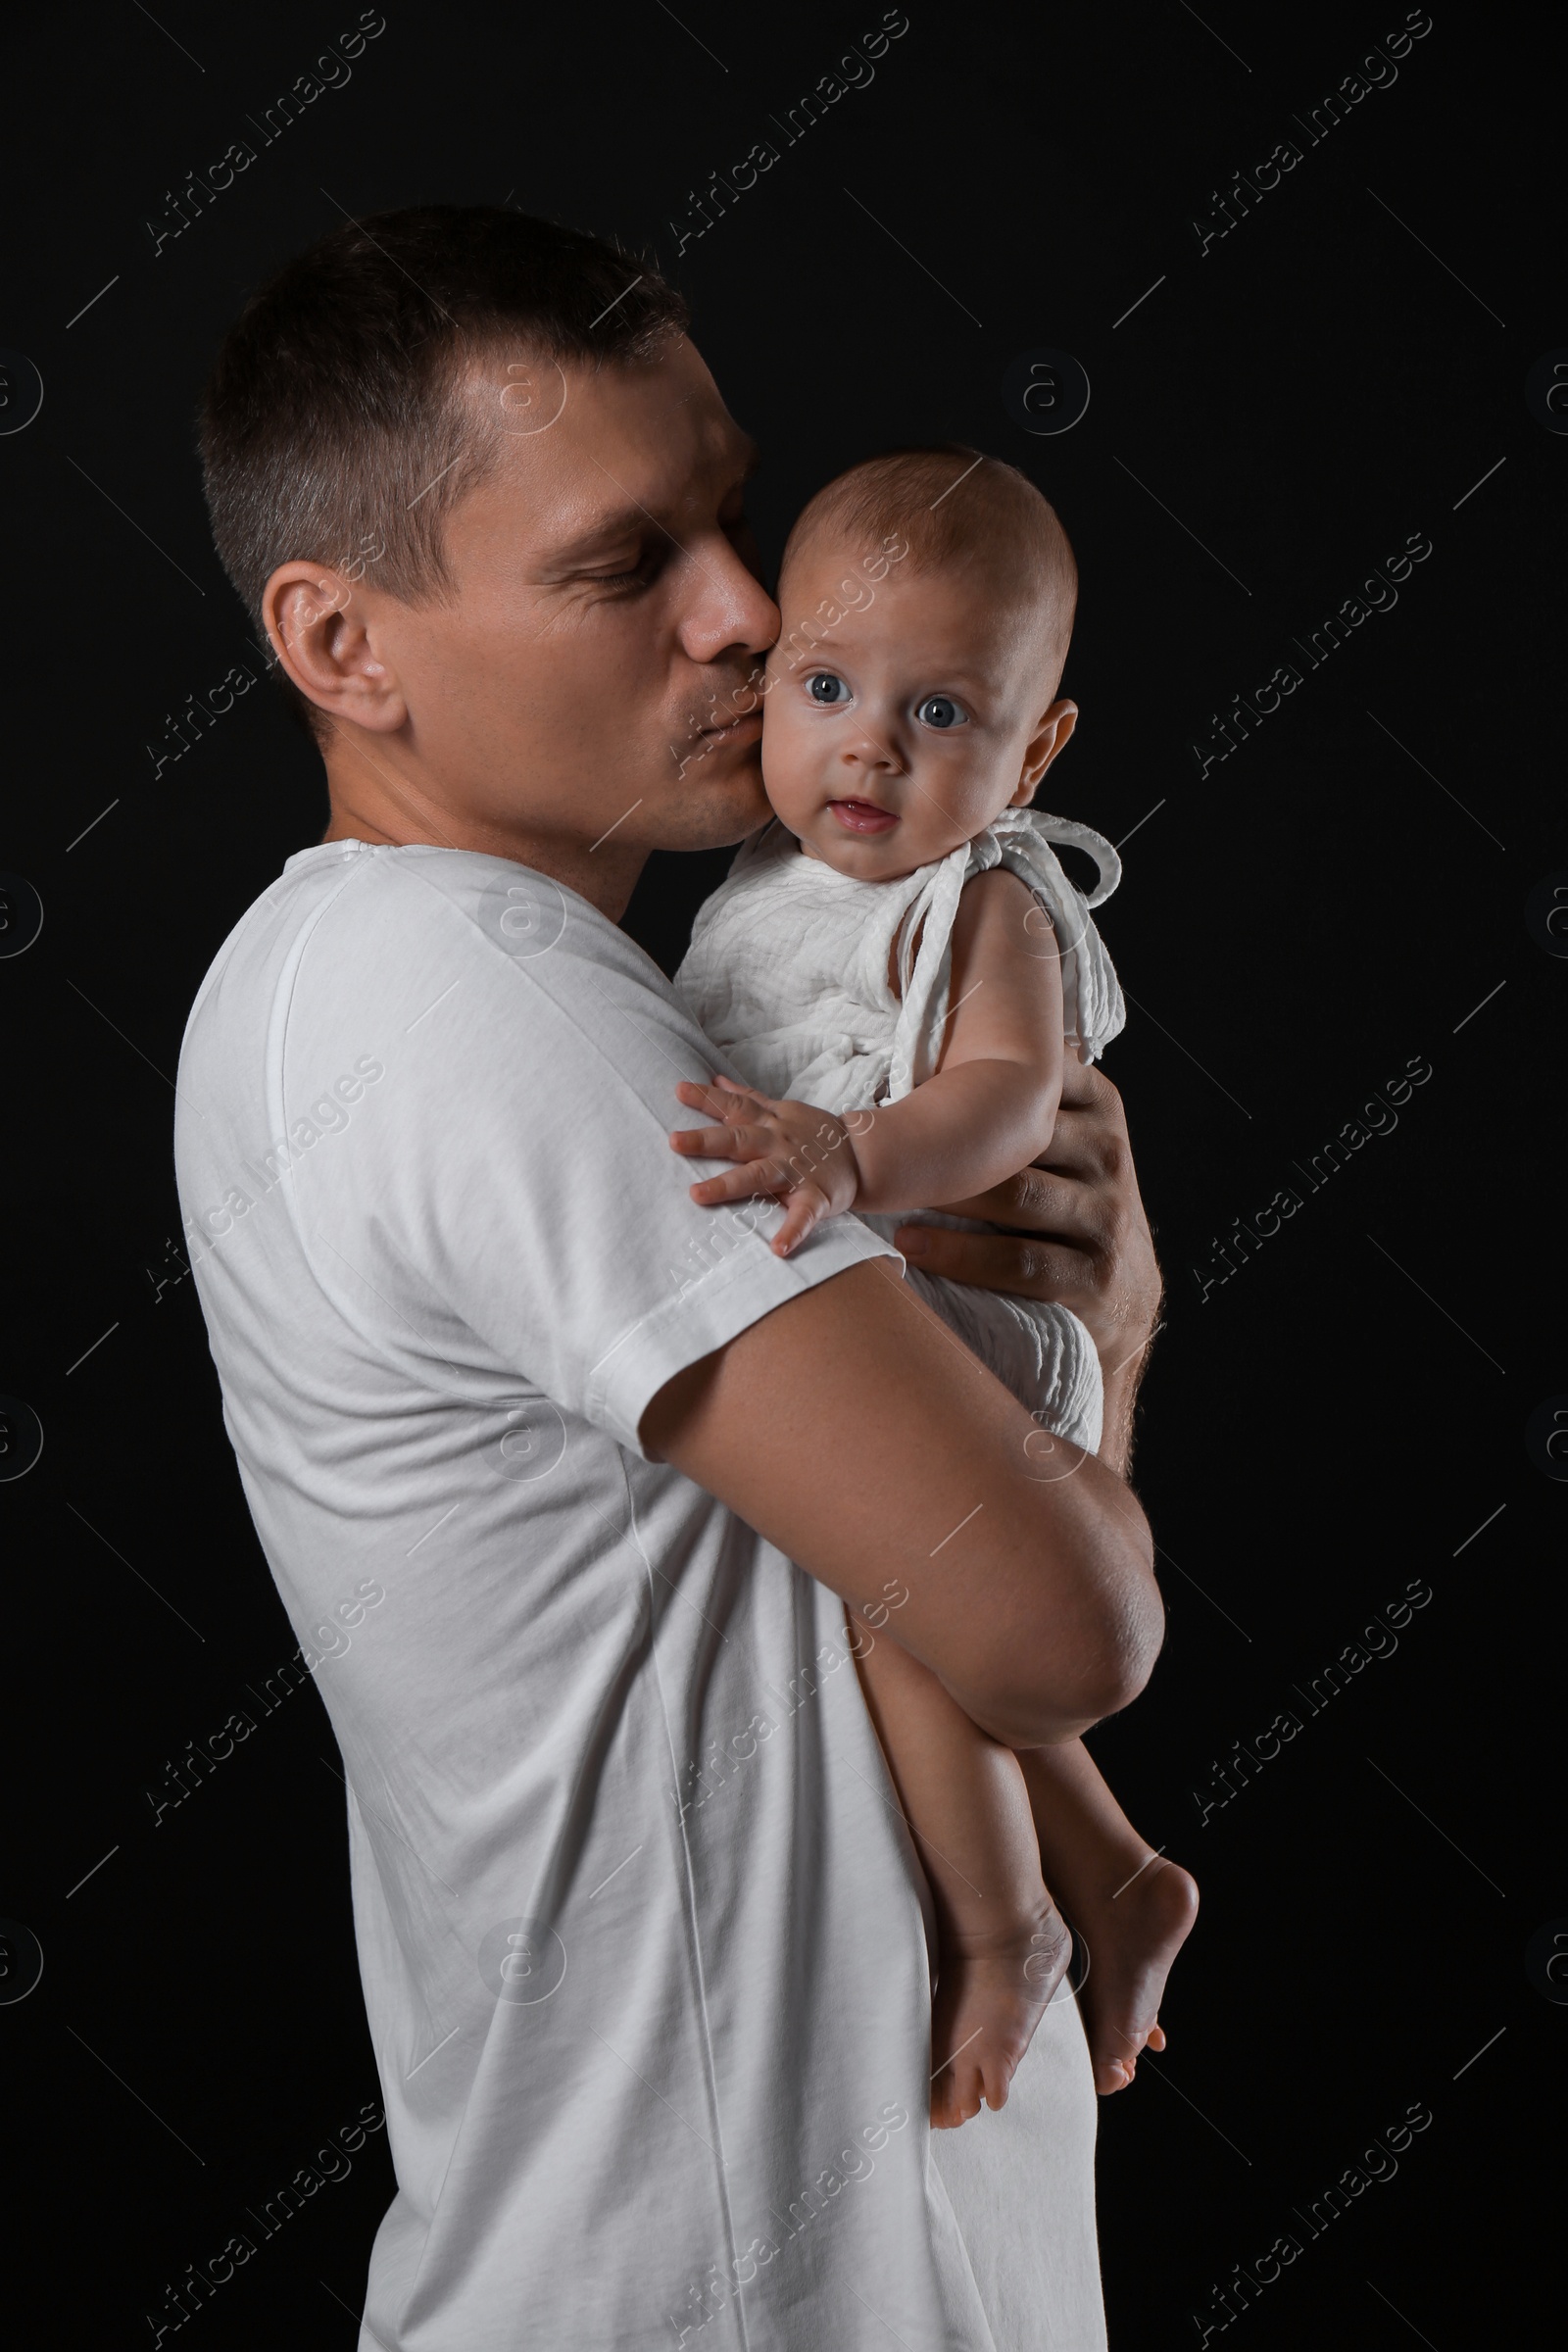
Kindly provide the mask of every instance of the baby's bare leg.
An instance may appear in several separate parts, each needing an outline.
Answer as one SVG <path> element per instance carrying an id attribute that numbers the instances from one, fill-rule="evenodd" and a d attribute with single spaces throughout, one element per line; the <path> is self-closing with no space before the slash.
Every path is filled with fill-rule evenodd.
<path id="1" fill-rule="evenodd" d="M 1155 1854 L 1123 1814 L 1081 1740 L 1029 1751 L 1018 1758 L 1033 1807 L 1044 1865 L 1089 1953 L 1089 1972 L 1080 1993 L 1099 2091 L 1109 2094 L 1132 2082 L 1138 2054 L 1147 2045 L 1157 2051 L 1165 2046 L 1157 2015 L 1168 1971 L 1197 1915 L 1198 1886 L 1186 1870 Z"/>
<path id="2" fill-rule="evenodd" d="M 977 2113 L 983 2097 L 994 2109 L 1004 2105 L 1012 2075 L 1065 1968 L 1071 1944 L 1041 1879 L 1039 1842 L 1018 1756 L 977 1729 L 931 1673 L 897 1644 L 852 1616 L 866 1702 L 933 1893 L 939 1926 L 939 1979 L 933 2006 L 932 2125 L 954 2127 Z"/>

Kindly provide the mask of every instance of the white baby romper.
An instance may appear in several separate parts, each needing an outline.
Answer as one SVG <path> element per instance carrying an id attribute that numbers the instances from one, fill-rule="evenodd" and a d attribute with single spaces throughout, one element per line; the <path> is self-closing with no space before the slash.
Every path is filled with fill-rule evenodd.
<path id="1" fill-rule="evenodd" d="M 839 1115 L 897 1102 L 933 1073 L 949 1010 L 953 927 L 962 887 L 970 877 L 1002 863 L 1023 880 L 1037 899 L 1041 956 L 1060 954 L 1066 1040 L 1092 1061 L 1125 1024 L 1117 977 L 1089 912 L 1114 891 L 1122 870 L 1114 848 L 1089 827 L 1033 809 L 1009 809 L 969 844 L 895 882 L 863 882 L 805 854 L 777 819 L 743 844 L 724 882 L 703 906 L 674 986 L 697 1020 L 746 1082 L 774 1099 L 797 1099 Z M 1044 1427 L 1095 1452 L 1102 1437 L 1102 1393 L 1099 1359 L 1084 1324 L 1067 1308 L 961 1287 L 908 1268 L 905 1280 L 1006 1385 Z M 1098 884 L 1086 898 L 1070 883 L 1051 844 L 1082 849 L 1098 867 Z M 890 1239 L 900 1221 L 983 1230 L 972 1221 L 926 1209 L 912 1218 L 869 1217 L 865 1221 Z"/>

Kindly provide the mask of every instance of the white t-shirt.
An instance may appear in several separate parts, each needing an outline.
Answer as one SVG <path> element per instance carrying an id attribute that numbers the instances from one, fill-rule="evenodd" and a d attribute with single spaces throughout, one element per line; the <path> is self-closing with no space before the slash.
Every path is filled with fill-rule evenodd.
<path id="1" fill-rule="evenodd" d="M 725 1218 L 689 1201 L 692 1167 L 668 1151 L 677 1080 L 710 1073 L 717 1059 L 646 955 L 582 900 L 512 863 L 463 852 L 342 843 L 298 855 L 226 941 L 194 1006 L 180 1061 L 176 1148 L 179 1188 L 229 1431 L 260 1538 L 342 1747 L 359 1956 L 399 2185 L 370 2261 L 364 2352 L 518 2352 L 525 2346 L 762 2352 L 991 2352 L 993 2339 L 947 2193 L 928 2156 L 929 1972 L 921 1887 L 849 1655 L 841 1603 L 693 1484 L 639 1452 L 638 1419 L 666 1380 L 784 1301 L 884 1247 L 847 1218 L 781 1262 L 763 1245 L 779 1212 Z"/>

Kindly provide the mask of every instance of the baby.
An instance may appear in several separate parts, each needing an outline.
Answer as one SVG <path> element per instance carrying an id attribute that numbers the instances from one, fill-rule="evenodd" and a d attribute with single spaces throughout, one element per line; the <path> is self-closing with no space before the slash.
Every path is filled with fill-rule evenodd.
<path id="1" fill-rule="evenodd" d="M 890 1237 L 897 1219 L 969 1225 L 952 1212 L 1041 1155 L 1053 1139 L 1067 1043 L 1089 1061 L 1124 1024 L 1120 989 L 1089 912 L 1120 878 L 1116 853 L 1094 832 L 1029 808 L 1042 776 L 1074 731 L 1076 706 L 1056 697 L 1075 612 L 1077 566 L 1054 509 L 1016 469 L 957 447 L 900 452 L 857 466 L 812 498 L 789 537 L 779 585 L 785 628 L 768 663 L 761 765 L 775 820 L 742 846 L 726 881 L 702 908 L 675 986 L 708 1034 L 750 1083 L 682 1084 L 678 1099 L 723 1123 L 671 1135 L 677 1152 L 738 1164 L 691 1189 L 705 1205 L 771 1195 L 786 1204 L 773 1249 L 785 1255 L 821 1220 L 853 1209 Z M 1082 1992 L 1098 2089 L 1124 2087 L 1143 2046 L 1164 2047 L 1156 2013 L 1168 1969 L 1196 1912 L 1197 1886 L 1134 1832 L 1079 1740 L 1017 1755 L 974 1727 L 933 1675 L 897 1645 L 853 1628 L 866 1700 L 934 1893 L 941 1951 L 933 2013 L 932 2124 L 951 2127 L 1000 2105 L 1071 1950 L 1041 1868 L 1068 1910 L 1092 1962 Z M 1071 1312 L 909 1272 L 905 1279 L 921 1309 L 937 1311 L 1027 1407 L 1041 1428 L 1025 1446 L 1025 1476 L 1066 1478 L 1101 1442 L 1102 1373 L 1090 1334 Z M 1063 872 L 1052 843 L 1088 851 L 1100 877 L 1086 900 Z"/>

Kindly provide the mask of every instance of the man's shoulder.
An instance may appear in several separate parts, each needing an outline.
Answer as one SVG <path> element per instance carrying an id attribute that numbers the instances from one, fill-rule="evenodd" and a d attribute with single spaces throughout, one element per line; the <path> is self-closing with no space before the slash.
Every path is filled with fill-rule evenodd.
<path id="1" fill-rule="evenodd" d="M 610 1071 L 662 1099 L 670 1059 L 700 1061 L 701 1044 L 663 975 L 639 947 L 576 893 L 512 860 L 467 852 L 327 844 L 294 858 L 232 930 L 206 977 L 187 1025 L 180 1060 L 175 1155 L 211 1147 L 217 1130 L 278 1126 L 303 1093 L 313 1096 L 366 1056 L 398 1070 L 402 1122 L 419 1124 L 433 1102 L 468 1102 L 500 1092 L 580 1090 Z"/>
<path id="2" fill-rule="evenodd" d="M 505 982 L 513 972 L 545 980 L 548 965 L 596 966 L 629 984 L 667 994 L 667 983 L 644 952 L 587 902 L 550 877 L 502 858 L 427 847 L 384 848 L 354 841 L 324 844 L 296 856 L 240 919 L 217 956 L 196 998 L 187 1031 L 187 1047 L 236 1018 L 261 1017 L 284 996 L 292 1014 L 306 1013 L 314 1004 L 345 1004 L 392 993 L 400 1004 L 415 982 L 440 971 L 453 983 Z"/>

